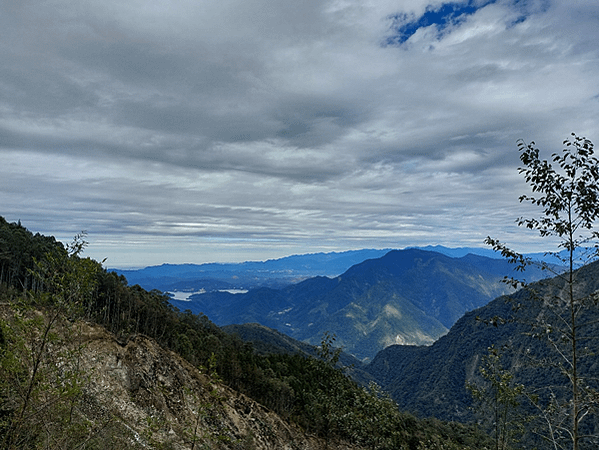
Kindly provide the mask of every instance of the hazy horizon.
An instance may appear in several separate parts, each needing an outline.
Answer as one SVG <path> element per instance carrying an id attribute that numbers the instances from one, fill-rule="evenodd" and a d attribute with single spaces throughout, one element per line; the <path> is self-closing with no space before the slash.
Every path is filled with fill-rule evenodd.
<path id="1" fill-rule="evenodd" d="M 297 254 L 371 248 L 403 248 L 411 246 L 483 247 L 488 234 L 523 252 L 550 250 L 545 242 L 514 224 L 518 217 L 536 212 L 517 198 L 528 190 L 518 172 L 517 140 L 535 141 L 545 159 L 562 149 L 562 143 L 573 131 L 594 141 L 599 139 L 599 3 L 595 0 L 467 0 L 448 2 L 433 0 L 325 0 L 297 2 L 278 0 L 140 2 L 136 0 L 31 1 L 0 4 L 0 155 L 0 215 L 12 222 L 20 221 L 29 229 L 68 242 L 78 231 L 87 230 L 90 244 L 86 254 L 112 267 L 142 267 L 164 263 L 236 262 L 272 259 Z"/>

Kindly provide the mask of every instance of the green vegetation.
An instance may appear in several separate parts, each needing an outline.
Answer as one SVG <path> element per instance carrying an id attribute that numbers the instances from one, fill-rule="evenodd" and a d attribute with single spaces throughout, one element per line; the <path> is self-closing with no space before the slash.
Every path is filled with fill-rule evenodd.
<path id="1" fill-rule="evenodd" d="M 506 450 L 517 444 L 519 438 L 524 432 L 524 421 L 518 410 L 524 395 L 524 386 L 514 382 L 514 375 L 503 367 L 501 360 L 502 352 L 494 346 L 491 346 L 487 355 L 483 356 L 482 363 L 479 369 L 482 377 L 487 383 L 483 386 L 478 386 L 473 383 L 467 383 L 467 387 L 476 401 L 477 405 L 475 409 L 478 420 L 488 429 L 492 429 L 492 436 L 495 441 L 495 450 Z"/>
<path id="2" fill-rule="evenodd" d="M 536 367 L 552 368 L 558 376 L 555 382 L 528 392 L 528 396 L 537 411 L 536 417 L 546 430 L 542 433 L 540 427 L 533 431 L 542 435 L 553 449 L 566 449 L 597 448 L 599 436 L 594 429 L 599 389 L 596 378 L 588 368 L 595 364 L 596 355 L 589 350 L 596 337 L 594 329 L 597 320 L 589 320 L 588 311 L 597 308 L 597 291 L 589 292 L 580 288 L 585 282 L 576 267 L 596 258 L 599 239 L 599 234 L 593 228 L 599 216 L 599 160 L 595 157 L 592 141 L 572 134 L 571 138 L 564 141 L 565 148 L 561 154 L 552 154 L 552 163 L 541 159 L 534 143 L 519 142 L 520 158 L 524 166 L 519 170 L 530 187 L 533 195 L 521 195 L 520 200 L 541 208 L 541 213 L 536 217 L 518 219 L 517 224 L 538 232 L 541 237 L 558 242 L 559 252 L 552 252 L 568 267 L 564 273 L 557 273 L 555 278 L 540 291 L 537 285 L 529 285 L 513 279 L 507 280 L 514 286 L 523 286 L 534 302 L 542 304 L 541 313 L 528 322 L 531 328 L 530 335 L 546 342 L 549 352 L 529 356 Z M 522 269 L 533 262 L 496 240 L 489 237 L 486 242 Z M 543 265 L 544 269 L 551 270 L 548 265 Z M 521 303 L 514 308 L 522 308 Z"/>
<path id="3" fill-rule="evenodd" d="M 459 424 L 417 419 L 398 410 L 394 402 L 375 385 L 364 388 L 346 376 L 338 364 L 339 351 L 333 347 L 334 337 L 325 335 L 317 357 L 286 354 L 257 355 L 250 345 L 224 332 L 204 316 L 179 311 L 170 304 L 168 296 L 158 291 L 147 291 L 138 286 L 128 286 L 125 278 L 105 270 L 100 263 L 80 256 L 86 244 L 84 233 L 80 235 L 66 248 L 54 239 L 31 233 L 19 224 L 9 223 L 0 217 L 0 299 L 5 311 L 0 318 L 0 410 L 1 448 L 118 448 L 117 427 L 109 417 L 91 422 L 81 411 L 83 404 L 83 388 L 91 376 L 78 369 L 79 344 L 76 324 L 82 320 L 103 325 L 123 342 L 138 334 L 148 335 L 165 348 L 174 350 L 196 367 L 206 367 L 212 383 L 219 380 L 257 400 L 283 417 L 330 441 L 342 440 L 371 449 L 474 449 L 491 448 L 489 439 L 471 428 Z M 190 441 L 194 443 L 202 433 L 197 422 L 189 425 Z M 210 405 L 204 405 L 198 415 L 207 414 Z"/>
<path id="4" fill-rule="evenodd" d="M 109 447 L 104 444 L 105 433 L 112 430 L 111 417 L 91 422 L 82 411 L 83 387 L 90 377 L 79 368 L 81 352 L 80 324 L 70 322 L 90 309 L 97 286 L 97 263 L 79 258 L 85 244 L 81 234 L 66 249 L 51 239 L 31 235 L 18 225 L 8 224 L 2 220 L 0 226 L 2 249 L 2 282 L 0 291 L 3 307 L 7 299 L 10 308 L 3 310 L 0 323 L 0 448 L 7 449 L 36 448 L 60 449 Z"/>

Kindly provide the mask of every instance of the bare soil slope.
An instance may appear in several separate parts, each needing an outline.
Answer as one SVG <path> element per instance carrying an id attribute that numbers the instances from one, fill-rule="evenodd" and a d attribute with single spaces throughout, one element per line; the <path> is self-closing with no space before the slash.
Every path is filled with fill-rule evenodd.
<path id="1" fill-rule="evenodd" d="M 120 343 L 102 327 L 83 323 L 80 335 L 84 345 L 81 363 L 89 376 L 85 394 L 90 419 L 111 416 L 126 430 L 124 439 L 133 447 L 188 449 L 193 448 L 311 450 L 329 449 L 348 450 L 358 448 L 347 445 L 327 443 L 314 437 L 305 435 L 302 431 L 251 399 L 224 386 L 192 366 L 176 354 L 165 350 L 147 337 L 139 335 L 125 343 Z"/>

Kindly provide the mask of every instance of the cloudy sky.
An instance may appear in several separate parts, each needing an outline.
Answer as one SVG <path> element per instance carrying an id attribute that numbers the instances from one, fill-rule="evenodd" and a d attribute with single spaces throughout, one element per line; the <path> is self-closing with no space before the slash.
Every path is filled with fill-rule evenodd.
<path id="1" fill-rule="evenodd" d="M 298 253 L 368 248 L 400 248 L 413 245 L 480 246 L 489 234 L 525 251 L 542 249 L 542 243 L 514 225 L 515 218 L 532 210 L 517 203 L 525 188 L 518 171 L 517 139 L 534 140 L 548 158 L 573 131 L 599 143 L 599 3 L 595 0 L 474 0 L 449 3 L 433 0 L 25 0 L 1 2 L 0 16 L 0 215 L 12 222 L 20 220 L 28 229 L 69 241 L 75 233 L 86 229 L 90 243 L 87 254 L 113 267 L 192 262 L 260 260 Z"/>

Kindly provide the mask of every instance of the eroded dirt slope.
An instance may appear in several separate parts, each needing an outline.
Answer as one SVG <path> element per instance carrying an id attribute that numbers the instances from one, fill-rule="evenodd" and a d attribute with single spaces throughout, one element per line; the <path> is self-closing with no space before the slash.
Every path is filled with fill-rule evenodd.
<path id="1" fill-rule="evenodd" d="M 86 389 L 87 409 L 91 417 L 114 417 L 126 431 L 123 440 L 128 440 L 132 445 L 150 448 L 167 448 L 193 449 L 205 448 L 246 449 L 317 450 L 327 448 L 324 441 L 304 434 L 300 429 L 287 423 L 274 413 L 245 396 L 215 382 L 172 352 L 164 350 L 149 338 L 139 335 L 124 344 L 118 343 L 115 337 L 99 326 L 82 324 L 80 336 L 84 345 L 82 363 L 89 378 Z M 328 449 L 348 450 L 357 448 L 348 445 L 328 443 Z"/>

